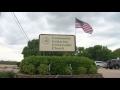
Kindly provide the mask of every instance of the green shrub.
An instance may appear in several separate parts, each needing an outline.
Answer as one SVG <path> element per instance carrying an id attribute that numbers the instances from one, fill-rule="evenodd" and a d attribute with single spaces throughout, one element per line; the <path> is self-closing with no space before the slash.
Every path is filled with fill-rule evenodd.
<path id="1" fill-rule="evenodd" d="M 92 65 L 89 69 L 88 67 L 88 74 L 96 74 L 98 69 L 97 67 Z"/>
<path id="2" fill-rule="evenodd" d="M 23 71 L 21 71 L 25 74 L 35 74 L 36 69 L 33 65 L 29 64 L 31 65 L 27 65 L 22 67 Z"/>
<path id="3" fill-rule="evenodd" d="M 1 72 L 0 73 L 0 78 L 9 78 L 9 75 L 5 72 L 7 71 L 3 71 Z"/>
<path id="4" fill-rule="evenodd" d="M 71 70 L 70 66 L 66 66 L 65 69 L 65 75 L 71 75 L 72 74 L 72 70 Z"/>
<path id="5" fill-rule="evenodd" d="M 86 74 L 87 70 L 87 68 L 83 67 L 78 67 L 78 74 Z"/>
<path id="6" fill-rule="evenodd" d="M 25 73 L 28 74 L 25 69 L 26 68 L 28 68 L 25 66 L 32 65 L 36 68 L 35 69 L 34 74 L 39 74 L 39 72 L 37 68 L 41 63 L 46 64 L 48 64 L 49 63 L 47 59 L 45 58 L 47 57 L 34 56 L 30 56 L 32 57 L 28 57 L 22 60 L 22 62 L 20 64 L 20 68 L 19 72 L 21 73 Z"/>
<path id="7" fill-rule="evenodd" d="M 44 75 L 48 75 L 49 73 L 49 66 L 45 64 L 40 64 L 40 66 L 38 68 L 39 74 Z"/>
<path id="8" fill-rule="evenodd" d="M 12 71 L 3 71 L 1 72 L 0 73 L 0 78 L 14 78 L 15 77 L 15 73 Z"/>
<path id="9" fill-rule="evenodd" d="M 51 60 L 50 67 L 51 67 L 50 70 L 50 74 L 55 75 L 59 74 L 60 75 L 64 75 L 65 73 L 65 66 L 66 68 L 65 60 L 61 59 L 63 58 L 58 57 L 58 58 Z"/>
<path id="10" fill-rule="evenodd" d="M 14 78 L 15 76 L 15 72 L 13 71 L 7 71 L 6 73 L 8 74 L 9 78 Z"/>
<path id="11" fill-rule="evenodd" d="M 74 75 L 82 74 L 83 73 L 90 74 L 97 73 L 97 69 L 95 64 L 93 60 L 86 57 L 69 56 L 68 56 L 30 56 L 32 57 L 28 57 L 24 58 L 20 64 L 20 73 L 31 74 L 46 74 L 44 75 L 48 74 L 48 72 L 52 75 L 58 75 L 56 74 L 63 75 L 67 75 L 72 73 Z M 44 66 L 46 65 L 49 65 L 50 63 L 50 71 L 47 71 L 48 66 Z M 72 67 L 72 72 L 71 69 L 69 67 L 69 65 L 70 63 Z M 44 65 L 41 64 L 46 64 Z M 41 67 L 42 69 L 39 68 Z M 40 66 L 41 65 L 43 66 Z M 83 68 L 80 68 L 81 67 Z"/>

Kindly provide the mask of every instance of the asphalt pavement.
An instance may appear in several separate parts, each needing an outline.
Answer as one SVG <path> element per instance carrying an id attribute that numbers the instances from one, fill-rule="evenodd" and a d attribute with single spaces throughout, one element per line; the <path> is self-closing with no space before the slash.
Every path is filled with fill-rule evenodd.
<path id="1" fill-rule="evenodd" d="M 102 74 L 104 78 L 120 78 L 120 69 L 108 69 L 104 68 L 100 68 L 97 70 L 99 71 L 97 72 Z"/>

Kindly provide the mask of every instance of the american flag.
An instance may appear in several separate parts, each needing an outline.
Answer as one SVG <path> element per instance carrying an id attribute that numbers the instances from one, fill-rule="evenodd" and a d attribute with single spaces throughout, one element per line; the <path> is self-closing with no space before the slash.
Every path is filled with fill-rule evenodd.
<path id="1" fill-rule="evenodd" d="M 82 28 L 86 34 L 87 33 L 92 34 L 93 30 L 91 26 L 87 23 L 80 20 L 76 18 L 75 19 L 75 28 Z"/>

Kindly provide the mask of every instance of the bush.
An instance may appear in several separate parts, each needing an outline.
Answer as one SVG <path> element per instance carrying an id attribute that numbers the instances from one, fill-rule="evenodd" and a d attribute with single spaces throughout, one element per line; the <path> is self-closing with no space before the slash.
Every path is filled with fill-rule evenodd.
<path id="1" fill-rule="evenodd" d="M 12 71 L 3 71 L 1 72 L 0 73 L 0 78 L 14 78 L 15 77 L 15 73 Z"/>
<path id="2" fill-rule="evenodd" d="M 49 73 L 49 66 L 45 64 L 40 64 L 40 66 L 38 68 L 39 74 L 44 75 L 48 75 Z"/>
<path id="3" fill-rule="evenodd" d="M 49 73 L 52 75 L 58 75 L 56 74 L 63 75 L 68 75 L 72 73 L 73 75 L 84 74 L 84 73 L 89 74 L 93 74 L 97 73 L 97 69 L 95 64 L 93 60 L 86 57 L 69 56 L 32 56 L 30 57 L 24 58 L 20 64 L 20 72 L 26 74 L 41 74 L 45 75 Z M 48 66 L 50 63 L 50 71 L 48 71 Z M 69 64 L 71 64 L 72 70 L 70 69 Z"/>
<path id="4" fill-rule="evenodd" d="M 5 71 L 1 71 L 3 72 L 0 72 L 0 78 L 9 78 L 9 76 Z"/>
<path id="5" fill-rule="evenodd" d="M 24 69 L 19 72 L 23 72 L 25 74 L 35 74 L 36 69 L 33 65 L 29 64 L 31 65 L 26 65 L 25 67 L 25 65 L 21 68 Z"/>
<path id="6" fill-rule="evenodd" d="M 72 70 L 71 70 L 70 66 L 66 66 L 65 69 L 65 75 L 71 75 L 72 74 Z"/>
<path id="7" fill-rule="evenodd" d="M 87 70 L 87 68 L 83 67 L 78 67 L 78 74 L 86 74 Z"/>
<path id="8" fill-rule="evenodd" d="M 57 58 L 54 60 L 52 60 L 50 66 L 51 64 L 50 73 L 53 75 L 58 75 L 56 74 L 63 75 L 65 74 L 65 65 L 66 67 L 65 61 L 60 58 L 58 60 Z M 60 59 L 62 60 L 59 60 Z"/>
<path id="9" fill-rule="evenodd" d="M 88 74 L 96 74 L 98 69 L 97 66 L 93 66 L 93 65 L 89 68 L 88 69 Z"/>
<path id="10" fill-rule="evenodd" d="M 8 71 L 7 73 L 9 77 L 10 78 L 14 78 L 15 76 L 15 72 L 13 71 Z"/>

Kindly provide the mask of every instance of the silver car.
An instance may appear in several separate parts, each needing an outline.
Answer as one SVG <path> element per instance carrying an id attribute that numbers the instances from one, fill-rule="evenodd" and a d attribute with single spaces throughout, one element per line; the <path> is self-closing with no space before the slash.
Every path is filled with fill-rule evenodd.
<path id="1" fill-rule="evenodd" d="M 107 63 L 102 61 L 95 61 L 96 66 L 105 68 L 106 66 L 107 68 Z"/>
<path id="2" fill-rule="evenodd" d="M 19 67 L 18 66 L 14 66 L 13 69 L 19 69 Z"/>

